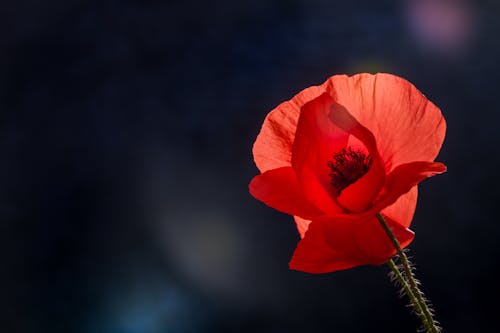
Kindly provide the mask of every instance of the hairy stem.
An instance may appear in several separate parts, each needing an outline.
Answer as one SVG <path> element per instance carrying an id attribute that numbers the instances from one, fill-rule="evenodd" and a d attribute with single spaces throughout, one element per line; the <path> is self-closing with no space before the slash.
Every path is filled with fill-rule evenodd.
<path id="1" fill-rule="evenodd" d="M 391 258 L 387 263 L 394 275 L 394 277 L 397 281 L 399 285 L 403 288 L 404 293 L 408 296 L 414 309 L 416 313 L 420 318 L 427 331 L 430 327 L 426 317 L 425 317 L 419 303 L 416 298 L 406 280 L 400 271 L 398 267 Z"/>
<path id="2" fill-rule="evenodd" d="M 439 329 L 433 318 L 432 314 L 429 309 L 425 300 L 423 294 L 418 287 L 417 283 L 414 276 L 408 259 L 406 255 L 403 251 L 397 239 L 383 217 L 379 212 L 376 216 L 387 235 L 390 239 L 398 254 L 402 265 L 405 277 L 404 277 L 408 284 L 422 312 L 423 316 L 421 316 L 424 325 L 428 333 L 439 333 Z"/>

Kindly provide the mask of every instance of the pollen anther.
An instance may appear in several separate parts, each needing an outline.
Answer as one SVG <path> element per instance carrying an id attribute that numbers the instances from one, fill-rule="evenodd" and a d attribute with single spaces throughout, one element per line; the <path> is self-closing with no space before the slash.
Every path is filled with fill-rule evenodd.
<path id="1" fill-rule="evenodd" d="M 340 195 L 343 190 L 367 173 L 372 162 L 371 156 L 366 154 L 362 151 L 357 149 L 356 150 L 349 146 L 349 147 L 343 149 L 339 152 L 333 155 L 333 160 L 329 161 L 327 164 L 331 171 L 329 175 L 331 178 L 330 184 L 337 190 L 337 195 Z"/>

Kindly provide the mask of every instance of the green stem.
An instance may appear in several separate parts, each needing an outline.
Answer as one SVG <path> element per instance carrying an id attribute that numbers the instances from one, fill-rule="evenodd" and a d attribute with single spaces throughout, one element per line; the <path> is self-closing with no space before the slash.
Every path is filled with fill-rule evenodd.
<path id="1" fill-rule="evenodd" d="M 398 254 L 407 280 L 410 288 L 414 295 L 419 305 L 426 320 L 422 319 L 423 323 L 426 328 L 427 332 L 432 333 L 439 333 L 439 330 L 429 309 L 424 299 L 423 294 L 418 287 L 417 283 L 414 277 L 410 266 L 409 261 L 406 255 L 403 251 L 397 239 L 381 214 L 377 212 L 376 216 L 388 237 L 389 237 Z M 425 325 L 427 321 L 428 326 Z"/>
<path id="2" fill-rule="evenodd" d="M 404 291 L 410 300 L 414 308 L 416 313 L 422 321 L 427 331 L 430 327 L 426 317 L 425 317 L 419 304 L 416 298 L 407 282 L 397 266 L 391 258 L 387 263 L 394 275 L 399 284 L 404 290 Z"/>

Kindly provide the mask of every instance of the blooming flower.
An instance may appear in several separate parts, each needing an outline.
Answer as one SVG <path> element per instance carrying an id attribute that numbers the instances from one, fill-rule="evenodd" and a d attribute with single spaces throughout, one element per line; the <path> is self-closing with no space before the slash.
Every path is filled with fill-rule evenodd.
<path id="1" fill-rule="evenodd" d="M 417 184 L 425 178 L 444 172 L 447 167 L 434 161 L 445 137 L 446 124 L 439 109 L 406 80 L 390 74 L 359 74 L 350 77 L 343 75 L 333 76 L 320 86 L 312 86 L 300 92 L 289 101 L 282 103 L 268 114 L 253 147 L 254 160 L 261 173 L 253 178 L 249 186 L 250 193 L 257 199 L 282 212 L 293 215 L 301 238 L 289 264 L 291 269 L 314 273 L 324 273 L 367 264 L 381 264 L 387 262 L 396 252 L 384 231 L 378 223 L 375 215 L 380 212 L 403 247 L 409 246 L 415 235 L 409 228 L 414 213 L 417 199 Z"/>

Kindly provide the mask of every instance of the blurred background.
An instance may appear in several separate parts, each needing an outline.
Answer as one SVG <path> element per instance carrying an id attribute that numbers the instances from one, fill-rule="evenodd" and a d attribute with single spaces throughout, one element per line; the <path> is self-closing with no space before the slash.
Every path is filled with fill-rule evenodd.
<path id="1" fill-rule="evenodd" d="M 325 275 L 312 275 L 288 270 L 287 265 L 299 236 L 290 217 L 262 205 L 248 194 L 247 184 L 257 172 L 250 149 L 266 113 L 307 86 L 319 84 L 335 73 L 390 72 L 410 80 L 441 109 L 448 123 L 447 137 L 438 160 L 448 165 L 449 172 L 422 183 L 413 228 L 417 236 L 410 249 L 423 285 L 446 332 L 493 332 L 497 326 L 499 289 L 498 204 L 499 173 L 500 1 L 411 0 L 401 1 L 261 0 L 243 1 L 19 0 L 0 4 L 0 184 L 1 266 L 0 331 L 7 332 L 156 333 L 219 332 L 414 332 L 418 323 L 387 278 L 387 266 L 368 266 Z"/>

